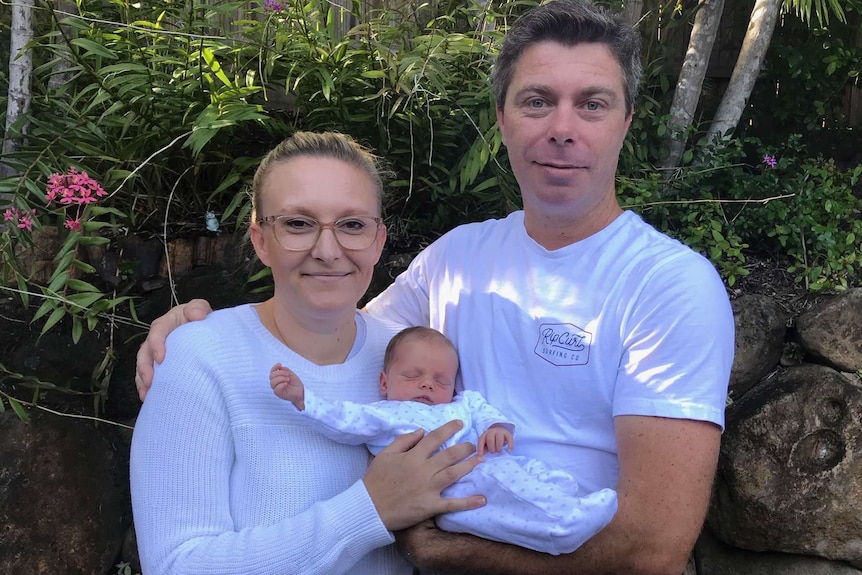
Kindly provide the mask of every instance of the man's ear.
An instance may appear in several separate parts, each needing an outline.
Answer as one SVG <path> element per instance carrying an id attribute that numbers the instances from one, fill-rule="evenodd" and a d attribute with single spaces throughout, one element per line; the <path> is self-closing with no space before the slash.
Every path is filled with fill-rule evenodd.
<path id="1" fill-rule="evenodd" d="M 505 130 L 504 119 L 504 115 L 503 108 L 499 107 L 495 107 L 496 115 L 498 125 L 501 133 L 501 137 L 504 145 L 506 144 Z"/>

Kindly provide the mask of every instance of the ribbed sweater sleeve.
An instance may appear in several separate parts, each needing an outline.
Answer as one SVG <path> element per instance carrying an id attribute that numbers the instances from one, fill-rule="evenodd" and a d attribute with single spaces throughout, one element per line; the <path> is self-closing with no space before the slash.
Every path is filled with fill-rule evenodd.
<path id="1" fill-rule="evenodd" d="M 283 350 L 248 330 L 246 314 L 216 312 L 218 317 L 179 328 L 169 337 L 166 361 L 157 367 L 155 379 L 136 423 L 131 454 L 131 483 L 135 524 L 144 575 L 179 574 L 270 575 L 290 573 L 355 573 L 351 566 L 374 550 L 394 542 L 392 535 L 383 525 L 360 479 L 368 460 L 354 451 L 363 447 L 332 446 L 308 428 L 291 423 L 282 402 L 268 390 L 267 371 Z M 331 491 L 333 496 L 305 505 L 292 500 L 312 491 Z M 340 492 L 334 487 L 346 474 L 354 476 Z"/>

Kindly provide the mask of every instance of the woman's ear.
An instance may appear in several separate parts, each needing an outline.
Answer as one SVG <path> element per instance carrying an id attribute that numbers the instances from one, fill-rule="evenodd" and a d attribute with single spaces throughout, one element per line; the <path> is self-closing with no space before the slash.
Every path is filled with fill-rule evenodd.
<path id="1" fill-rule="evenodd" d="M 374 246 L 376 251 L 376 262 L 379 262 L 387 237 L 387 229 L 385 224 L 381 222 L 375 242 Z"/>
<path id="2" fill-rule="evenodd" d="M 268 248 L 272 245 L 272 241 L 268 241 L 264 229 L 259 222 L 253 222 L 250 227 L 250 238 L 257 256 L 264 265 L 270 267 Z"/>

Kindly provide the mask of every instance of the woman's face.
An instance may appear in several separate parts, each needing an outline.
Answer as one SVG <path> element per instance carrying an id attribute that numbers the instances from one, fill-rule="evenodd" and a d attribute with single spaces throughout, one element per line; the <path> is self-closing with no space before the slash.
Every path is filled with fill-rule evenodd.
<path id="1" fill-rule="evenodd" d="M 255 222 L 251 225 L 251 238 L 259 259 L 272 269 L 276 295 L 292 313 L 331 314 L 352 314 L 358 301 L 365 293 L 371 281 L 374 266 L 380 258 L 386 237 L 385 225 L 380 224 L 377 236 L 370 247 L 360 250 L 345 250 L 340 246 L 331 228 L 323 228 L 315 245 L 307 251 L 287 251 L 277 242 L 272 225 Z M 260 197 L 259 216 L 300 215 L 313 218 L 324 226 L 346 216 L 379 216 L 378 194 L 374 182 L 364 170 L 346 162 L 328 157 L 300 156 L 274 165 L 263 183 Z"/>

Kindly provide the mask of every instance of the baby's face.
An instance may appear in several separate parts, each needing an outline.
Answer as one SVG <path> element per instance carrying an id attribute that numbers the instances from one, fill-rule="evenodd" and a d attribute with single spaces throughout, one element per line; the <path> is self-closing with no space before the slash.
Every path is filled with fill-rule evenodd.
<path id="1" fill-rule="evenodd" d="M 397 401 L 415 401 L 431 405 L 451 402 L 454 394 L 455 380 L 459 365 L 457 353 L 451 348 L 440 342 L 408 339 L 399 344 L 394 359 L 388 369 L 380 375 L 381 391 L 387 399 Z"/>

